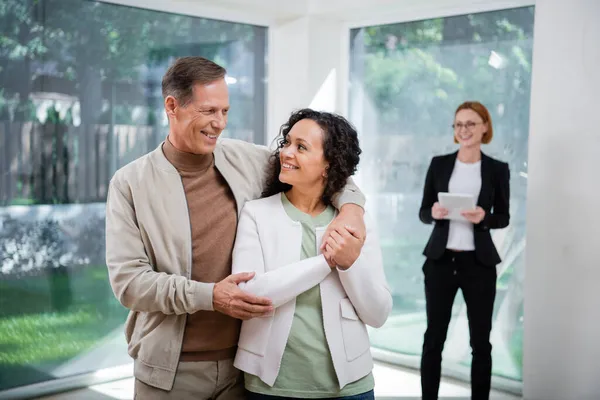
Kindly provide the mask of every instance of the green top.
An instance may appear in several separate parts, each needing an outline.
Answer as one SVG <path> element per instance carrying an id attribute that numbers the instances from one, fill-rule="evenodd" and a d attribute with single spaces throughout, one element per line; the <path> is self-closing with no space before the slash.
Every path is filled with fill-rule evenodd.
<path id="1" fill-rule="evenodd" d="M 245 373 L 245 387 L 252 392 L 276 396 L 306 398 L 330 398 L 356 395 L 370 391 L 374 388 L 374 380 L 371 373 L 358 381 L 349 384 L 340 390 L 324 331 L 320 286 L 316 286 L 297 296 L 294 317 L 286 347 L 281 362 L 280 370 L 273 387 L 268 386 L 257 377 L 250 374 Z M 285 211 L 291 219 L 300 223 L 302 227 L 301 259 L 317 256 L 316 228 L 327 226 L 335 216 L 335 209 L 329 205 L 322 213 L 315 217 L 300 211 L 291 204 L 283 192 L 281 198 Z"/>

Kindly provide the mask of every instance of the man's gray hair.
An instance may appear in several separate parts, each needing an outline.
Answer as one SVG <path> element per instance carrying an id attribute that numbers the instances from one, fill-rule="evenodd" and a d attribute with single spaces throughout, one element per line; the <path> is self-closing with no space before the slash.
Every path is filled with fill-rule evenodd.
<path id="1" fill-rule="evenodd" d="M 192 98 L 193 94 L 193 84 L 208 84 L 224 78 L 226 74 L 226 69 L 205 58 L 197 56 L 179 58 L 169 67 L 162 80 L 162 91 L 163 97 L 172 96 L 183 106 L 187 105 Z"/>

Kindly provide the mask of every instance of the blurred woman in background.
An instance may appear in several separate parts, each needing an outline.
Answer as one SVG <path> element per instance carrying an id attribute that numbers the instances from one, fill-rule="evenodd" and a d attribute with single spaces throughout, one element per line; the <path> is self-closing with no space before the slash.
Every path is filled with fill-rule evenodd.
<path id="1" fill-rule="evenodd" d="M 426 259 L 424 266 L 427 327 L 424 337 L 421 365 L 421 379 L 423 400 L 437 399 L 440 381 L 442 354 L 448 330 L 455 295 L 460 287 L 466 304 L 472 352 L 471 376 L 472 399 L 477 400 L 489 399 L 492 365 L 490 337 L 493 310 L 496 291 L 496 266 L 501 260 L 490 234 L 490 230 L 505 228 L 509 223 L 510 216 L 509 211 L 509 165 L 483 154 L 480 145 L 490 143 L 493 136 L 492 120 L 488 111 L 480 102 L 470 101 L 460 105 L 455 112 L 454 125 L 454 142 L 459 144 L 459 151 L 434 157 L 428 169 L 419 216 L 424 224 L 435 224 L 424 252 Z M 476 207 L 471 210 L 462 210 L 458 219 L 448 219 L 449 211 L 439 204 L 437 195 L 441 192 L 472 195 L 476 200 Z"/>

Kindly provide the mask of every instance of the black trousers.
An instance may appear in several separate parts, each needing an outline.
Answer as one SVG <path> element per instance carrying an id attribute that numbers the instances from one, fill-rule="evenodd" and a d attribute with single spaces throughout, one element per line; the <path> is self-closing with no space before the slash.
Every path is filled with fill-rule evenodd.
<path id="1" fill-rule="evenodd" d="M 480 264 L 475 257 L 475 252 L 455 252 L 448 250 L 440 260 L 427 259 L 424 265 L 427 324 L 424 340 L 421 362 L 421 383 L 423 400 L 437 399 L 441 374 L 442 353 L 447 335 L 454 299 L 459 288 L 461 289 L 466 303 L 472 353 L 471 378 L 472 400 L 489 400 L 492 364 L 490 336 L 492 324 L 493 309 L 496 292 L 496 268 Z"/>

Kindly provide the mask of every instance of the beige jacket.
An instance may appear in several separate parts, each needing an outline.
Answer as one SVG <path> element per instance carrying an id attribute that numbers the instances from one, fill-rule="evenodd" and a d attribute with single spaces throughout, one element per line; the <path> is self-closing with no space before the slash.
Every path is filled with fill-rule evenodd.
<path id="1" fill-rule="evenodd" d="M 134 372 L 136 378 L 149 385 L 166 390 L 172 389 L 180 354 L 187 315 L 201 310 L 213 310 L 212 296 L 214 283 L 190 281 L 192 263 L 190 220 L 182 181 L 177 171 L 164 156 L 161 144 L 157 149 L 118 170 L 110 182 L 106 208 L 106 257 L 110 282 L 115 295 L 124 306 L 131 310 L 126 323 L 125 331 L 129 354 L 135 359 Z M 237 204 L 238 217 L 246 201 L 259 198 L 263 190 L 270 153 L 267 148 L 232 139 L 224 139 L 219 141 L 214 153 L 216 167 L 230 186 Z M 364 196 L 350 181 L 344 191 L 335 201 L 336 206 L 348 203 L 364 205 Z"/>

